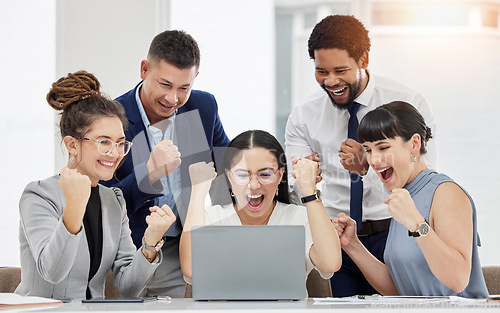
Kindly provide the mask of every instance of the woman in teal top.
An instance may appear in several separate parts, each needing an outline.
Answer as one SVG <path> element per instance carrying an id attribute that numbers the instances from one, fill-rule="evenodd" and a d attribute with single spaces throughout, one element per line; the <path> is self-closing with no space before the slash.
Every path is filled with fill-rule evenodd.
<path id="1" fill-rule="evenodd" d="M 342 213 L 333 221 L 340 237 L 342 247 L 356 263 L 372 286 L 383 295 L 424 296 L 447 296 L 456 295 L 471 298 L 483 298 L 489 295 L 484 280 L 478 255 L 477 240 L 476 210 L 473 201 L 466 191 L 447 176 L 429 169 L 421 155 L 426 153 L 425 145 L 431 137 L 431 130 L 426 125 L 423 118 L 415 108 L 406 102 L 396 101 L 377 108 L 366 115 L 362 120 L 358 129 L 358 136 L 365 149 L 367 160 L 372 169 L 376 171 L 390 194 L 385 201 L 392 219 L 384 255 L 385 264 L 373 257 L 357 238 L 355 231 L 356 222 Z"/>

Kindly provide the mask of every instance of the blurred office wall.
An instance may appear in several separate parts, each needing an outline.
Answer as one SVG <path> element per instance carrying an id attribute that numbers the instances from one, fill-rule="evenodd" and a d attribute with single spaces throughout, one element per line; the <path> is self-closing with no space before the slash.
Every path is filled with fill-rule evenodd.
<path id="1" fill-rule="evenodd" d="M 45 101 L 45 96 L 54 78 L 55 72 L 55 0 L 24 0 L 16 1 L 0 0 L 0 92 L 1 96 L 0 123 L 0 201 L 0 266 L 19 265 L 18 226 L 18 204 L 22 191 L 28 182 L 53 175 L 54 171 L 54 135 L 56 131 L 54 118 L 55 112 Z"/>
<path id="2" fill-rule="evenodd" d="M 149 44 L 154 35 L 167 28 L 183 29 L 194 36 L 201 48 L 201 68 L 193 88 L 212 92 L 218 101 L 221 118 L 228 135 L 232 138 L 244 130 L 258 128 L 270 131 L 282 140 L 287 116 L 292 108 L 318 87 L 314 79 L 314 65 L 307 55 L 307 40 L 313 26 L 327 14 L 354 14 L 369 27 L 372 43 L 369 69 L 374 73 L 396 79 L 425 95 L 434 110 L 438 124 L 437 130 L 440 152 L 440 170 L 448 174 L 468 190 L 476 202 L 479 218 L 479 228 L 483 245 L 480 252 L 484 264 L 500 264 L 500 254 L 494 242 L 496 222 L 500 221 L 500 212 L 495 208 L 500 199 L 500 183 L 495 178 L 495 160 L 500 151 L 494 128 L 500 109 L 495 103 L 500 96 L 496 74 L 500 71 L 498 16 L 499 1 L 445 1 L 440 16 L 447 12 L 450 25 L 436 24 L 435 11 L 410 6 L 420 1 L 399 1 L 407 6 L 397 6 L 398 1 L 367 0 L 341 1 L 258 0 L 254 1 L 214 0 L 85 0 L 0 0 L 0 36 L 3 45 L 0 50 L 1 82 L 3 101 L 0 126 L 1 159 L 4 169 L 0 191 L 2 198 L 0 226 L 0 266 L 19 265 L 18 240 L 18 203 L 22 190 L 29 181 L 45 178 L 58 172 L 67 159 L 57 137 L 57 117 L 45 101 L 45 95 L 54 79 L 76 70 L 85 69 L 95 74 L 100 80 L 106 93 L 113 98 L 129 90 L 139 82 L 139 63 L 146 55 Z"/>
<path id="3" fill-rule="evenodd" d="M 482 243 L 480 253 L 483 264 L 500 264 L 500 253 L 497 248 L 495 230 L 500 218 L 498 207 L 500 200 L 500 182 L 496 177 L 496 158 L 500 153 L 499 141 L 496 137 L 500 108 L 497 104 L 500 94 L 498 75 L 500 64 L 498 53 L 500 46 L 500 1 L 426 1 L 398 0 L 310 1 L 276 0 L 276 33 L 280 32 L 277 42 L 276 104 L 279 109 L 276 116 L 277 136 L 283 143 L 285 123 L 292 107 L 301 103 L 305 97 L 319 88 L 314 78 L 314 62 L 310 60 L 307 51 L 307 40 L 315 24 L 329 14 L 353 14 L 365 24 L 369 31 L 371 43 L 369 70 L 374 74 L 390 77 L 422 93 L 428 99 L 437 121 L 436 137 L 439 144 L 439 171 L 447 174 L 468 191 L 474 199 L 478 214 L 478 227 Z"/>

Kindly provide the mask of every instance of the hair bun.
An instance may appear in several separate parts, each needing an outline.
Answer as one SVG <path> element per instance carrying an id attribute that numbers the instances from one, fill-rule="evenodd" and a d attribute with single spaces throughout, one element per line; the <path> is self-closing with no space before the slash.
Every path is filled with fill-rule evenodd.
<path id="1" fill-rule="evenodd" d="M 425 126 L 425 130 L 426 132 L 424 140 L 427 143 L 432 137 L 432 133 L 431 128 L 430 128 L 427 126 Z"/>
<path id="2" fill-rule="evenodd" d="M 67 77 L 62 77 L 51 85 L 52 86 L 48 93 L 46 98 L 49 105 L 57 111 L 63 110 L 72 103 L 78 102 L 91 96 L 92 95 L 100 95 L 100 83 L 96 77 L 92 74 L 82 70 L 72 73 L 68 73 Z"/>

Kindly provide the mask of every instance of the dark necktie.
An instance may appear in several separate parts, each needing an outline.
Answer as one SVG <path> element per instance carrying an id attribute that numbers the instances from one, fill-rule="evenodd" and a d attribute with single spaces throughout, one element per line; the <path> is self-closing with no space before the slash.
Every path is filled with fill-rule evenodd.
<path id="1" fill-rule="evenodd" d="M 350 195 L 350 217 L 356 220 L 357 226 L 358 233 L 362 226 L 362 210 L 363 188 L 363 184 L 362 177 L 356 174 L 350 173 L 351 184 Z M 348 109 L 350 116 L 348 124 L 348 137 L 358 141 L 357 131 L 359 123 L 356 115 L 360 107 L 360 104 L 356 102 L 353 102 L 353 105 Z"/>

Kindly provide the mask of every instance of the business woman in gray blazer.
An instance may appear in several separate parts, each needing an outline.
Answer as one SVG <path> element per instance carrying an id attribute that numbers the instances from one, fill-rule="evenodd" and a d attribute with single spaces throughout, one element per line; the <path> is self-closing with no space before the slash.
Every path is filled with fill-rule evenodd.
<path id="1" fill-rule="evenodd" d="M 122 106 L 101 95 L 99 81 L 90 73 L 79 71 L 62 78 L 53 84 L 47 96 L 48 103 L 55 109 L 62 111 L 60 127 L 62 137 L 69 154 L 68 165 L 61 170 L 60 174 L 28 184 L 23 193 L 19 204 L 20 218 L 21 282 L 15 292 L 21 295 L 30 295 L 55 298 L 69 298 L 78 299 L 103 297 L 106 273 L 112 268 L 114 284 L 123 296 L 138 296 L 162 260 L 161 247 L 163 243 L 162 236 L 175 220 L 175 216 L 168 206 L 150 208 L 151 214 L 146 217 L 147 226 L 142 247 L 136 250 L 131 238 L 125 201 L 119 188 L 108 188 L 98 184 L 98 180 L 110 180 L 116 168 L 129 151 L 131 143 L 125 140 L 124 127 L 127 123 Z"/>

